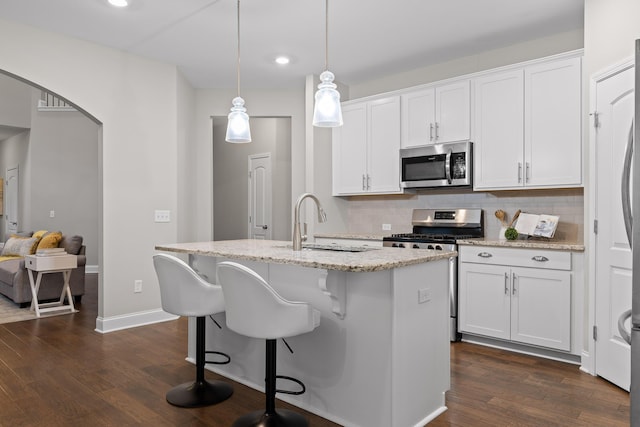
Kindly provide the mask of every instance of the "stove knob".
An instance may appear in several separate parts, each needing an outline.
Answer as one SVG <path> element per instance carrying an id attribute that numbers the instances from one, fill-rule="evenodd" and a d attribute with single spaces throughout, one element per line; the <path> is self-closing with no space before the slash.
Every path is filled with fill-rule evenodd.
<path id="1" fill-rule="evenodd" d="M 427 246 L 427 249 L 429 249 L 433 250 L 434 248 L 434 246 L 430 244 Z"/>
<path id="2" fill-rule="evenodd" d="M 413 244 L 412 247 L 414 249 L 419 249 L 419 245 L 417 244 Z"/>
<path id="3" fill-rule="evenodd" d="M 405 245 L 402 243 L 401 242 L 398 246 L 398 247 L 403 248 L 405 248 Z"/>
<path id="4" fill-rule="evenodd" d="M 398 244 L 396 243 L 392 243 L 391 247 L 397 248 L 398 246 Z"/>
<path id="5" fill-rule="evenodd" d="M 442 246 L 438 245 L 436 245 L 435 249 L 438 250 L 443 250 Z"/>

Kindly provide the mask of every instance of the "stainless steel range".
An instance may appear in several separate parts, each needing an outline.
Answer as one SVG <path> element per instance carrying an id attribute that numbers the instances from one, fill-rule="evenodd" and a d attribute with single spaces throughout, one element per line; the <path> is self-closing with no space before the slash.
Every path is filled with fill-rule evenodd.
<path id="1" fill-rule="evenodd" d="M 484 237 L 484 230 L 483 211 L 479 209 L 414 209 L 412 216 L 413 233 L 396 234 L 383 238 L 383 246 L 404 249 L 426 249 L 450 251 L 457 251 L 456 240 Z M 460 338 L 457 329 L 458 297 L 457 272 L 457 258 L 450 258 L 449 263 L 449 283 L 451 324 L 450 329 L 451 341 L 456 341 Z"/>

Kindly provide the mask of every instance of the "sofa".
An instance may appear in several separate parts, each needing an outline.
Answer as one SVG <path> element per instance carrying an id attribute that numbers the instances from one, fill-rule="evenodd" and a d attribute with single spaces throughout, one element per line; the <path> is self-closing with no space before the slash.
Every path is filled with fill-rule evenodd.
<path id="1" fill-rule="evenodd" d="M 24 256 L 7 258 L 2 256 L 0 263 L 0 294 L 4 295 L 23 308 L 31 305 L 32 297 L 28 272 L 25 266 Z M 65 236 L 58 232 L 61 237 L 56 247 L 65 248 L 67 253 L 77 255 L 77 268 L 73 269 L 70 278 L 70 289 L 75 303 L 79 303 L 85 292 L 85 285 L 86 247 L 82 244 L 83 236 Z M 56 300 L 60 298 L 63 284 L 63 274 L 43 274 L 38 295 L 38 301 Z M 14 235 L 5 242 L 1 255 L 4 255 L 9 246 L 18 239 L 29 238 L 36 233 L 20 233 L 19 237 Z M 37 244 L 20 254 L 34 253 L 38 248 Z M 31 238 L 32 243 L 37 238 Z"/>

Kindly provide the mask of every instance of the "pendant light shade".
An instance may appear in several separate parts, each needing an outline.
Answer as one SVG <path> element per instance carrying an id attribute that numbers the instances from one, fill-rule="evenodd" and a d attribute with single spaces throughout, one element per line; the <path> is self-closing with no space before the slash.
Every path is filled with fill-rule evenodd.
<path id="1" fill-rule="evenodd" d="M 340 100 L 340 95 L 336 88 L 337 86 L 333 83 L 334 75 L 329 71 L 324 71 L 320 76 L 321 82 L 318 86 L 318 90 L 315 95 L 315 104 L 313 120 L 313 125 L 319 127 L 337 127 L 343 124 Z"/>
<path id="2" fill-rule="evenodd" d="M 249 117 L 244 106 L 244 101 L 241 97 L 237 97 L 232 100 L 233 106 L 228 116 L 228 124 L 226 134 L 226 141 L 232 143 L 246 143 L 251 142 L 251 135 L 249 123 Z"/>
<path id="3" fill-rule="evenodd" d="M 338 87 L 333 82 L 334 78 L 334 74 L 328 70 L 328 0 L 325 0 L 326 11 L 325 18 L 325 70 L 320 76 L 321 83 L 318 85 L 318 89 L 315 95 L 315 102 L 313 120 L 313 125 L 319 127 L 338 127 L 343 125 L 342 112 L 341 113 L 340 95 L 336 88 Z"/>
<path id="4" fill-rule="evenodd" d="M 226 134 L 226 141 L 232 143 L 246 143 L 251 142 L 251 136 L 249 122 L 249 117 L 244 106 L 244 99 L 240 97 L 240 0 L 237 0 L 237 96 L 232 101 L 233 106 L 228 116 L 228 122 Z"/>

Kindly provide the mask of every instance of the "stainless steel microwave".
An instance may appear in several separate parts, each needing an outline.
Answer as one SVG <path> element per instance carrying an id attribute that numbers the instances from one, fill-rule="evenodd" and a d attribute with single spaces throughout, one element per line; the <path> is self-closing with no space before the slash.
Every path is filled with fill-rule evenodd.
<path id="1" fill-rule="evenodd" d="M 460 142 L 436 144 L 420 147 L 400 149 L 401 184 L 402 188 L 461 187 L 472 186 L 472 142 Z"/>

